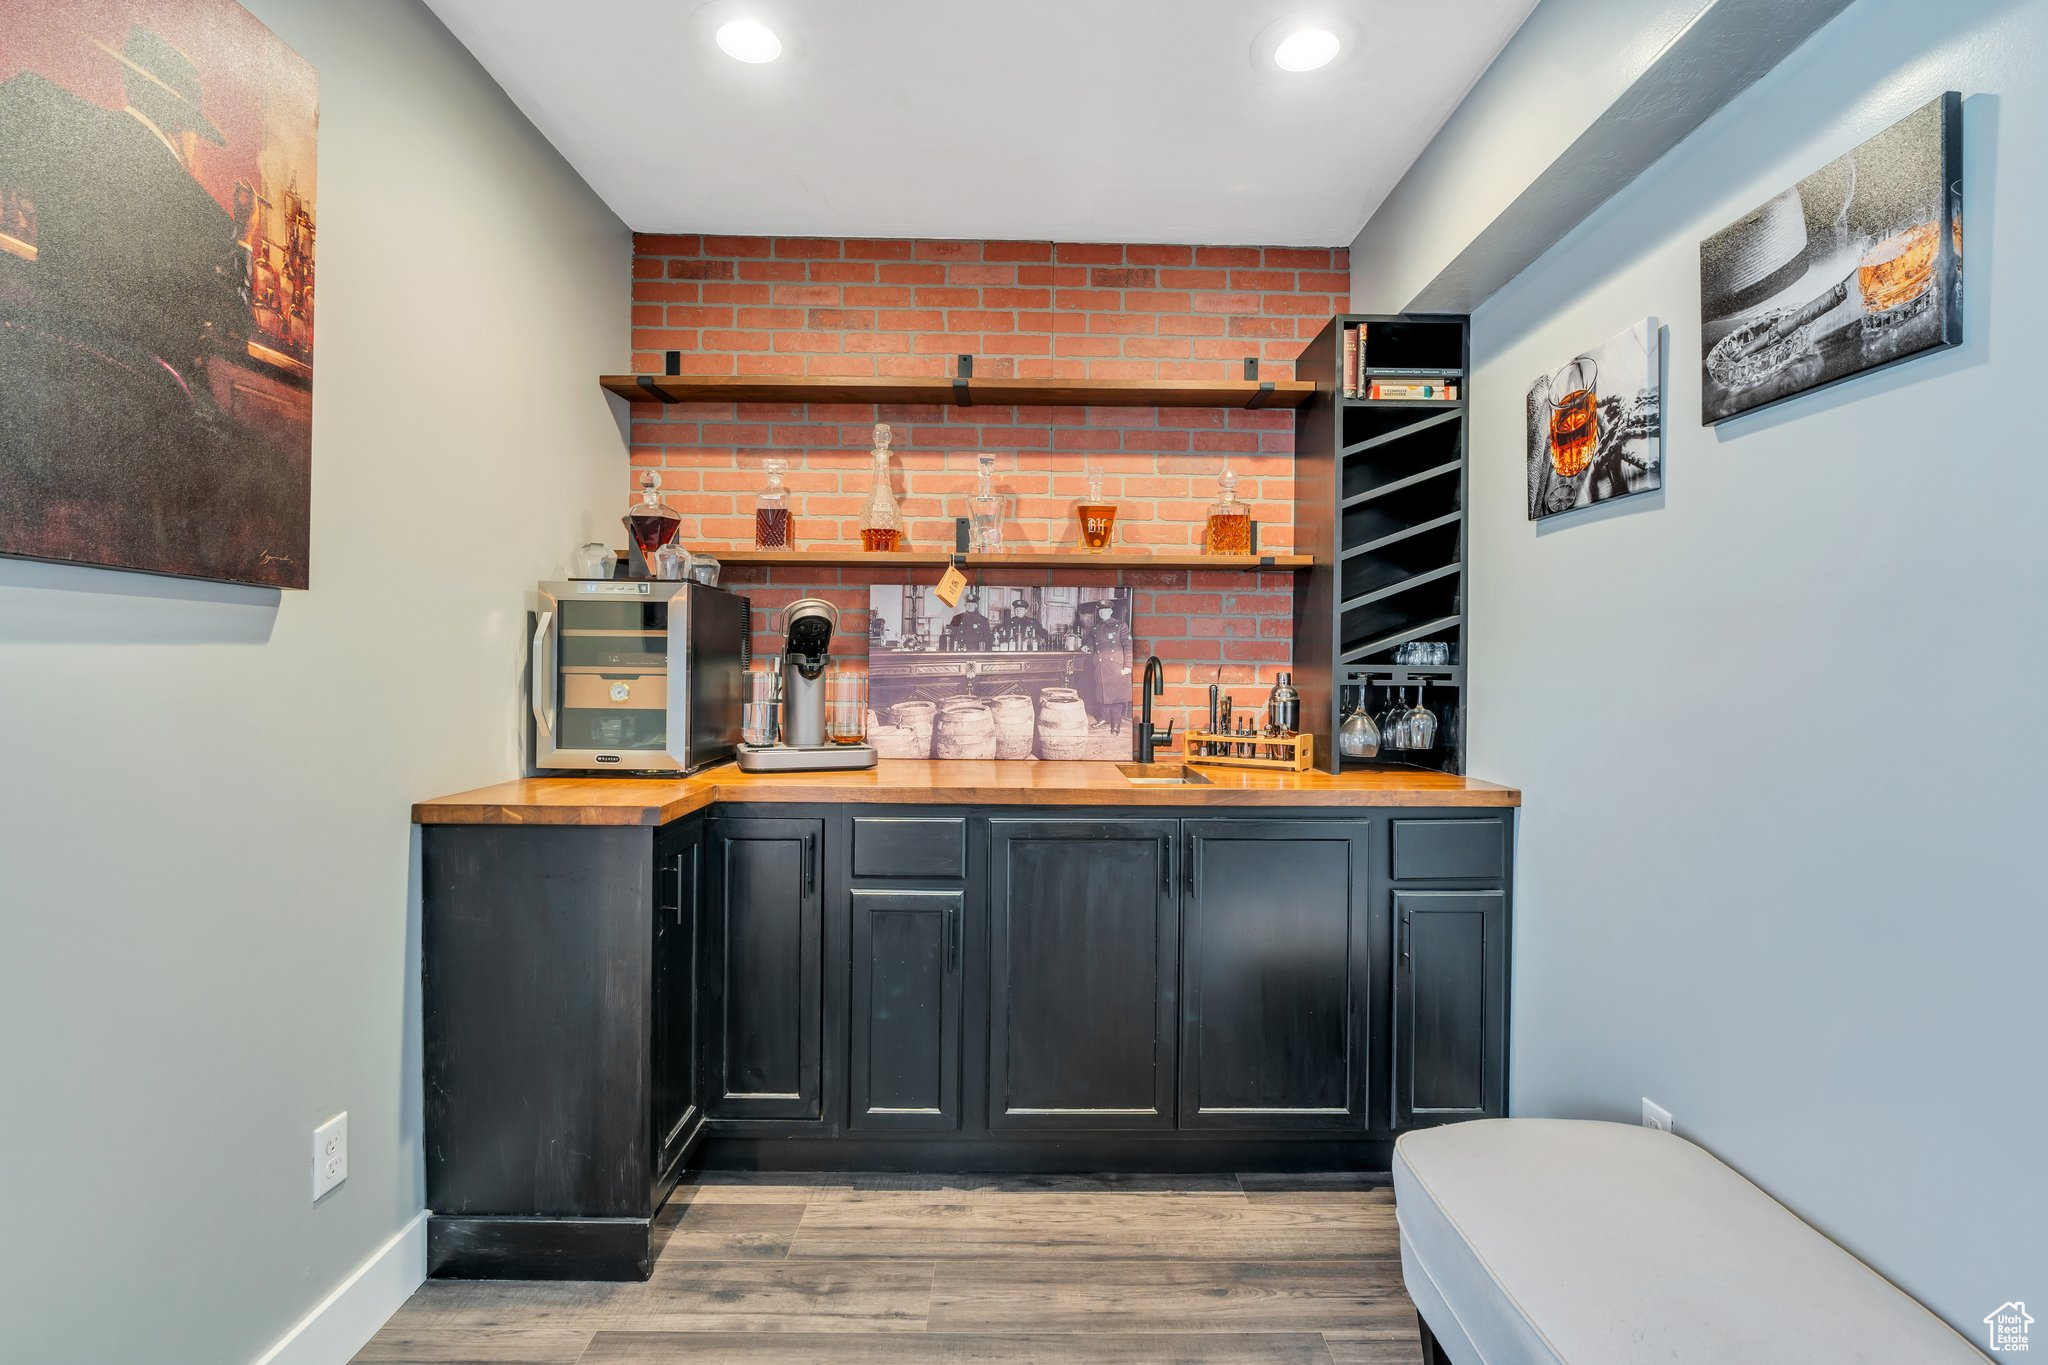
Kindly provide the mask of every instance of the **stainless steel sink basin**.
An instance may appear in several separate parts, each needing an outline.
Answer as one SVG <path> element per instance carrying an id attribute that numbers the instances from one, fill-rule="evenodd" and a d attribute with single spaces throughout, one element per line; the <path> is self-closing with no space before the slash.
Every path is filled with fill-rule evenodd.
<path id="1" fill-rule="evenodd" d="M 1119 772 L 1133 785 L 1159 786 L 1168 785 L 1213 785 L 1212 780 L 1197 769 L 1180 764 L 1166 763 L 1121 763 L 1116 765 Z"/>

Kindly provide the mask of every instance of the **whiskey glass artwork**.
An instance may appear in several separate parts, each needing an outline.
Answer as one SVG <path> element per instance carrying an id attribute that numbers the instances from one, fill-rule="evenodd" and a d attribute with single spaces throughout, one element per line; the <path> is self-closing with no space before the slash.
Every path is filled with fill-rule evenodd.
<path id="1" fill-rule="evenodd" d="M 1941 227 L 1934 205 L 1924 205 L 1891 225 L 1866 247 L 1858 261 L 1856 276 L 1865 309 L 1862 324 L 1865 336 L 1879 335 L 1917 316 L 1933 297 L 1932 283 Z"/>
<path id="2" fill-rule="evenodd" d="M 1551 465 L 1559 478 L 1572 478 L 1583 472 L 1591 461 L 1598 435 L 1597 400 L 1597 367 L 1589 356 L 1580 356 L 1561 368 L 1550 378 L 1546 400 L 1546 413 Z"/>

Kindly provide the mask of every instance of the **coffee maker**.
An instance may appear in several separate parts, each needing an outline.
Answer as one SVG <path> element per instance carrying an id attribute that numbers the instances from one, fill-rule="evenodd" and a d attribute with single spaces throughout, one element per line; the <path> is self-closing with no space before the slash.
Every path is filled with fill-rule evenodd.
<path id="1" fill-rule="evenodd" d="M 859 769 L 875 766 L 877 752 L 860 737 L 837 743 L 826 727 L 827 677 L 831 639 L 838 626 L 838 611 L 832 603 L 820 598 L 802 598 L 784 610 L 784 649 L 780 657 L 771 661 L 770 673 L 779 688 L 779 742 L 766 745 L 741 744 L 736 759 L 743 772 L 778 772 Z"/>

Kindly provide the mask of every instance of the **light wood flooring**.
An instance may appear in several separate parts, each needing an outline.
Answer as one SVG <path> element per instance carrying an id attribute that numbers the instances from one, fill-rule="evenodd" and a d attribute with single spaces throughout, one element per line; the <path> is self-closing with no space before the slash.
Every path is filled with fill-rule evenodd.
<path id="1" fill-rule="evenodd" d="M 649 1282 L 636 1284 L 428 1280 L 355 1359 L 359 1362 L 493 1362 L 497 1365 L 624 1365 L 628 1362 L 981 1362 L 1099 1362 L 1117 1365 L 1207 1365 L 1211 1362 L 1413 1365 L 1420 1360 L 1413 1309 L 1401 1285 L 1392 1190 L 1363 1176 L 941 1176 L 709 1173 L 687 1179 L 663 1213 L 666 1239 Z"/>

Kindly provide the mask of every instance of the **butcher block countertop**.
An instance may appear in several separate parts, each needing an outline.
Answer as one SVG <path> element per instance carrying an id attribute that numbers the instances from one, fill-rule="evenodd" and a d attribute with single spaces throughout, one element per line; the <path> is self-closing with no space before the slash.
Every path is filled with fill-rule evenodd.
<path id="1" fill-rule="evenodd" d="M 1514 807 L 1521 803 L 1518 789 L 1425 770 L 1380 770 L 1342 774 L 1285 773 L 1202 766 L 1209 785 L 1134 785 L 1110 762 L 882 759 L 875 769 L 851 772 L 748 774 L 727 763 L 680 778 L 560 777 L 521 779 L 416 804 L 412 819 L 419 824 L 510 825 L 514 824 L 658 826 L 716 803 L 750 802 L 967 805 L 972 806 L 1100 806 L 1217 809 L 1309 807 Z"/>

